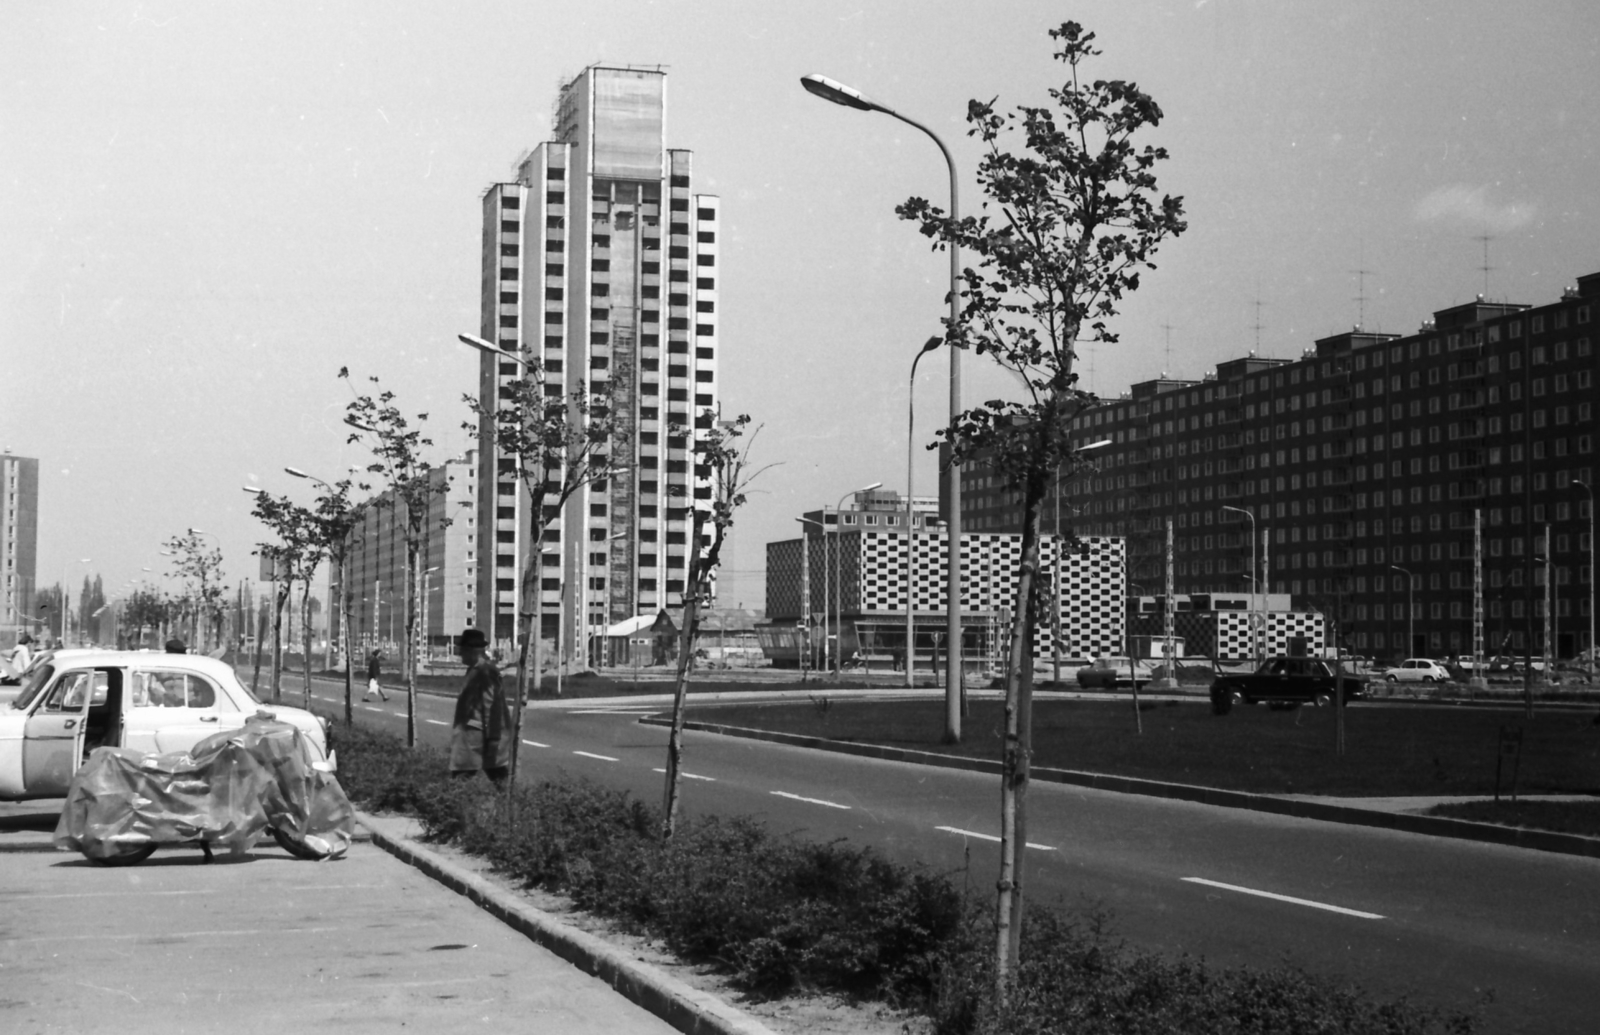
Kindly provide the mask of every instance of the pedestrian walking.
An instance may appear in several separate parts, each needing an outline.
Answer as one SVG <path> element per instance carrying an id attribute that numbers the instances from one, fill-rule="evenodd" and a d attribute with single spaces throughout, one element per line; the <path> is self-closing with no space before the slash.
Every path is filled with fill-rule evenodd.
<path id="1" fill-rule="evenodd" d="M 486 638 L 481 629 L 469 628 L 462 633 L 459 643 L 460 658 L 467 668 L 465 682 L 457 701 L 452 726 L 450 765 L 452 776 L 469 777 L 480 770 L 497 783 L 502 782 L 508 774 L 511 755 L 511 718 L 499 670 L 489 658 Z"/>
<path id="2" fill-rule="evenodd" d="M 388 701 L 388 696 L 380 684 L 382 653 L 381 649 L 373 648 L 369 655 L 367 667 L 368 682 L 366 691 L 363 697 L 364 701 L 371 700 L 374 694 L 384 701 Z"/>

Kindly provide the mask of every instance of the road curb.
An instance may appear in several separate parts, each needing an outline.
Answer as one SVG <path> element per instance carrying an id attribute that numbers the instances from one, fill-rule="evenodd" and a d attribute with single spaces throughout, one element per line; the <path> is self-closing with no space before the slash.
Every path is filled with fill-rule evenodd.
<path id="1" fill-rule="evenodd" d="M 1034 766 L 1030 771 L 1032 779 L 1042 781 L 1318 820 L 1454 838 L 1562 854 L 1600 858 L 1600 838 L 1497 825 L 1443 817 L 1391 812 L 1292 798 L 1129 777 Z M 960 757 L 918 750 L 831 740 L 822 738 L 696 721 L 685 721 L 686 729 L 863 757 L 1000 775 L 998 760 Z M 670 719 L 645 716 L 638 720 L 641 724 L 671 726 Z"/>
<path id="2" fill-rule="evenodd" d="M 357 812 L 358 821 L 370 832 L 374 843 L 392 855 L 468 899 L 510 927 L 585 972 L 603 980 L 623 996 L 679 1030 L 694 1035 L 777 1035 L 760 1021 L 708 993 L 693 988 L 652 965 L 636 960 L 599 938 L 568 925 L 521 900 L 487 880 L 436 855 L 410 839 L 387 834 L 366 814 Z"/>

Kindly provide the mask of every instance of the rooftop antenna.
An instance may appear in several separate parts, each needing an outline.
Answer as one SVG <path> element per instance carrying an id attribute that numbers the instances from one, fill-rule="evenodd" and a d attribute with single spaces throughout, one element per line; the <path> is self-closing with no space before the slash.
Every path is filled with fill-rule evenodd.
<path id="1" fill-rule="evenodd" d="M 1256 288 L 1256 297 L 1254 301 L 1255 321 L 1252 326 L 1254 333 L 1254 354 L 1260 355 L 1260 333 L 1263 327 L 1261 320 L 1261 311 L 1263 303 L 1260 297 L 1259 282 L 1258 278 Z"/>
<path id="2" fill-rule="evenodd" d="M 1164 330 L 1165 336 L 1165 360 L 1163 376 L 1172 376 L 1171 351 L 1171 331 L 1174 329 L 1172 324 L 1164 323 L 1159 326 Z"/>
<path id="3" fill-rule="evenodd" d="M 1474 236 L 1474 239 L 1482 242 L 1483 252 L 1483 262 L 1479 268 L 1483 275 L 1483 291 L 1481 298 L 1486 301 L 1489 297 L 1489 273 L 1493 269 L 1489 261 L 1489 248 L 1491 237 L 1486 228 L 1483 234 Z"/>
<path id="4" fill-rule="evenodd" d="M 1358 294 L 1355 299 L 1358 303 L 1358 319 L 1355 330 L 1361 330 L 1364 326 L 1365 292 L 1364 280 L 1367 275 L 1372 275 L 1373 271 L 1364 268 L 1364 239 L 1359 246 L 1360 267 L 1350 272 L 1358 276 Z"/>

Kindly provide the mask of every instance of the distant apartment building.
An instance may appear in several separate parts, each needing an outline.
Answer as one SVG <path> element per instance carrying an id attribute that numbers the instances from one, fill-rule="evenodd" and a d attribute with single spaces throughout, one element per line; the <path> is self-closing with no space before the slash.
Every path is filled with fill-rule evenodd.
<path id="1" fill-rule="evenodd" d="M 36 578 L 38 504 L 38 459 L 13 455 L 8 448 L 0 456 L 0 649 L 14 646 L 20 633 L 35 630 L 33 607 Z"/>
<path id="2" fill-rule="evenodd" d="M 721 200 L 694 190 L 691 152 L 666 146 L 667 75 L 658 69 L 594 65 L 560 89 L 553 139 L 540 143 L 519 163 L 514 181 L 494 184 L 483 195 L 481 336 L 543 362 L 549 396 L 567 395 L 584 383 L 607 386 L 623 428 L 626 474 L 578 492 L 554 518 L 544 544 L 529 543 L 529 501 L 515 476 L 515 460 L 481 436 L 475 534 L 481 547 L 473 618 L 495 641 L 510 641 L 528 558 L 538 550 L 544 638 L 557 637 L 567 656 L 585 633 L 682 603 L 691 504 L 709 497 L 709 470 L 693 468 L 690 440 L 710 426 L 719 398 Z M 506 383 L 524 373 L 517 362 L 484 354 L 480 360 L 479 399 L 490 408 Z"/>
<path id="3" fill-rule="evenodd" d="M 1078 443 L 1111 442 L 1093 453 L 1097 464 L 1046 500 L 1043 526 L 1093 535 L 1127 537 L 1133 592 L 1164 593 L 1167 524 L 1172 523 L 1175 592 L 1235 595 L 1249 590 L 1253 549 L 1271 590 L 1340 617 L 1344 645 L 1378 656 L 1467 653 L 1473 650 L 1475 579 L 1481 569 L 1485 649 L 1570 655 L 1587 647 L 1593 603 L 1591 491 L 1594 487 L 1596 338 L 1600 272 L 1582 277 L 1558 299 L 1540 306 L 1477 300 L 1437 311 L 1416 333 L 1402 335 L 1355 330 L 1318 340 L 1296 359 L 1245 356 L 1220 364 L 1200 382 L 1165 378 L 1142 382 L 1079 418 Z M 990 468 L 976 462 L 962 466 L 964 528 L 977 533 L 1017 531 L 1017 499 Z M 1552 579 L 1546 608 L 1546 556 Z"/>
<path id="4" fill-rule="evenodd" d="M 421 641 L 436 653 L 448 653 L 462 629 L 475 625 L 477 572 L 481 562 L 474 516 L 478 464 L 475 450 L 431 469 L 427 474 L 433 487 L 418 560 Z M 365 501 L 345 567 L 351 598 L 351 631 L 358 653 L 377 644 L 394 656 L 404 640 L 407 616 L 405 585 L 406 558 L 404 506 L 396 506 L 392 489 Z M 328 627 L 338 641 L 340 587 L 338 570 L 329 566 Z"/>

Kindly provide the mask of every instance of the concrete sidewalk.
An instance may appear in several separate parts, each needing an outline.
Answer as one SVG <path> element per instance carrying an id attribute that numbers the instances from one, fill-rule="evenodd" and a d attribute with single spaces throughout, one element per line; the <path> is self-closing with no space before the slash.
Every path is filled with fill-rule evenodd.
<path id="1" fill-rule="evenodd" d="M 668 1033 L 676 1029 L 363 837 L 342 860 L 322 864 L 294 860 L 268 840 L 244 857 L 206 865 L 198 849 L 162 849 L 141 865 L 109 869 L 51 847 L 60 802 L 0 805 L 0 1024 L 8 1032 L 280 1033 L 299 1030 L 380 1031 L 459 1031 L 472 1027 L 570 1033 Z"/>

